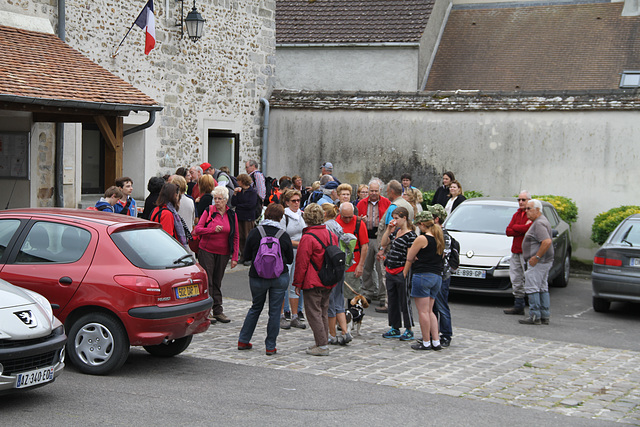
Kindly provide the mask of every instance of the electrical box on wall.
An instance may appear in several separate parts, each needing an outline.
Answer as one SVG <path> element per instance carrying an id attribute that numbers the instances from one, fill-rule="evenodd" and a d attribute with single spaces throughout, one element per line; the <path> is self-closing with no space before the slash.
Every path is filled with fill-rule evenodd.
<path id="1" fill-rule="evenodd" d="M 71 166 L 66 166 L 64 167 L 63 176 L 63 185 L 70 185 L 74 183 L 74 168 Z"/>

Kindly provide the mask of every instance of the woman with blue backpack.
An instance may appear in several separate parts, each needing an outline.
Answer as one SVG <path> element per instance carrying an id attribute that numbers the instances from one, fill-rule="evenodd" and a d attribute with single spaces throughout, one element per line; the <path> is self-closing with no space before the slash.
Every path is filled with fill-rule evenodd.
<path id="1" fill-rule="evenodd" d="M 268 295 L 269 303 L 269 317 L 267 325 L 267 336 L 265 340 L 266 356 L 276 355 L 276 342 L 280 327 L 280 313 L 283 299 L 289 283 L 289 273 L 287 265 L 292 263 L 294 258 L 293 247 L 290 237 L 280 225 L 284 212 L 283 206 L 278 204 L 270 204 L 266 209 L 263 221 L 249 233 L 244 250 L 245 259 L 253 261 L 249 272 L 249 281 L 252 298 L 252 305 L 247 314 L 238 338 L 238 350 L 248 350 L 252 348 L 251 340 Z"/>

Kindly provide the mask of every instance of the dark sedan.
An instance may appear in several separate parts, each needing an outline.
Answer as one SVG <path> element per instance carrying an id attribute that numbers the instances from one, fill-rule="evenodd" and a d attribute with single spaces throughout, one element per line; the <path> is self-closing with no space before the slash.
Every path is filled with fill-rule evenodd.
<path id="1" fill-rule="evenodd" d="M 592 277 L 593 298 L 592 302 L 594 310 L 598 312 L 607 312 L 612 301 L 621 301 L 640 302 L 640 214 L 634 214 L 622 221 L 596 253 L 594 259 Z"/>

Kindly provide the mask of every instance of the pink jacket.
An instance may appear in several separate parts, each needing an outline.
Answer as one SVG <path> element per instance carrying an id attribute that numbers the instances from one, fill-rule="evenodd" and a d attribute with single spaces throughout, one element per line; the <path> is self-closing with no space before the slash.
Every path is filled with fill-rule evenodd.
<path id="1" fill-rule="evenodd" d="M 239 243 L 238 222 L 234 211 L 228 208 L 225 215 L 221 215 L 216 209 L 215 205 L 211 205 L 201 216 L 198 223 L 194 229 L 197 235 L 200 237 L 199 248 L 213 254 L 226 255 L 232 254 L 232 261 L 238 261 Z M 222 229 L 219 233 L 215 231 L 217 225 L 222 225 Z M 233 247 L 233 253 L 231 253 L 231 247 Z M 209 222 L 210 214 L 212 218 Z M 232 217 L 232 222 L 229 221 Z"/>

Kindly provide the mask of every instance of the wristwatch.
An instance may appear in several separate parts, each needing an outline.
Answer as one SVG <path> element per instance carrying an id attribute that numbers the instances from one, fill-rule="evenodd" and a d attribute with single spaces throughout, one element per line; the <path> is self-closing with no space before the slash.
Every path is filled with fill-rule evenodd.
<path id="1" fill-rule="evenodd" d="M 541 257 L 537 255 L 534 256 L 539 260 L 541 259 Z"/>

